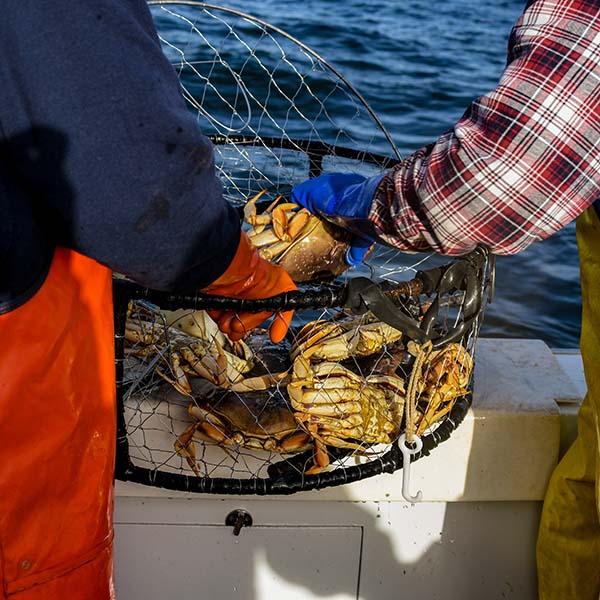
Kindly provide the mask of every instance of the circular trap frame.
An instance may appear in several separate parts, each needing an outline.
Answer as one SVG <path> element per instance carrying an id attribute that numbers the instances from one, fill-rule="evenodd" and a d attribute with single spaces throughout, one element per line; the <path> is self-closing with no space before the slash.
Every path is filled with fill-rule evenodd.
<path id="1" fill-rule="evenodd" d="M 422 448 L 410 458 L 414 461 L 448 438 L 466 414 L 472 399 L 474 349 L 486 300 L 493 284 L 493 258 L 482 248 L 453 261 L 430 254 L 408 254 L 377 244 L 364 264 L 330 281 L 299 284 L 299 291 L 257 301 L 152 291 L 117 276 L 114 283 L 118 418 L 116 478 L 175 490 L 222 494 L 287 494 L 343 484 L 403 468 L 403 456 L 400 435 L 422 441 Z M 214 142 L 216 167 L 228 201 L 239 208 L 241 220 L 249 200 L 262 191 L 258 213 L 303 180 L 327 172 L 345 172 L 371 176 L 400 160 L 392 139 L 362 96 L 324 59 L 285 32 L 239 11 L 198 2 L 150 2 L 165 53 L 179 74 L 183 93 L 201 128 Z M 285 341 L 273 346 L 264 330 L 255 331 L 242 344 L 231 344 L 216 330 L 205 311 L 223 309 L 253 311 L 295 309 L 294 321 Z"/>

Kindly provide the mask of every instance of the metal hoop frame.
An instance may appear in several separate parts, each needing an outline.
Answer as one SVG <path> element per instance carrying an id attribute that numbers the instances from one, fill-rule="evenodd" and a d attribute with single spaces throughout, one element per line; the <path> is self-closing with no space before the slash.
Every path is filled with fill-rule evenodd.
<path id="1" fill-rule="evenodd" d="M 185 296 L 154 292 L 127 281 L 115 279 L 114 288 L 117 406 L 116 479 L 180 491 L 226 495 L 288 495 L 299 491 L 319 489 L 341 485 L 383 473 L 391 473 L 403 467 L 403 457 L 397 442 L 392 443 L 385 453 L 365 464 L 338 467 L 317 475 L 304 475 L 302 467 L 310 458 L 312 452 L 304 452 L 267 466 L 268 477 L 233 478 L 187 475 L 142 467 L 133 463 L 130 454 L 124 402 L 125 386 L 123 379 L 124 369 L 124 335 L 127 309 L 129 301 L 136 298 L 144 298 L 163 307 L 192 308 L 206 308 L 208 300 L 200 295 Z M 322 173 L 324 156 L 336 156 L 376 164 L 383 169 L 390 167 L 400 160 L 400 155 L 390 135 L 363 97 L 341 73 L 310 48 L 286 32 L 260 19 L 234 9 L 190 0 L 152 0 L 147 4 L 156 6 L 181 5 L 202 9 L 223 11 L 255 23 L 286 38 L 319 61 L 337 77 L 360 102 L 384 134 L 395 156 L 388 157 L 327 144 L 319 141 L 289 140 L 262 137 L 218 135 L 211 137 L 214 144 L 259 145 L 305 151 L 309 159 L 309 175 L 313 177 Z M 427 455 L 448 437 L 463 420 L 472 402 L 472 378 L 468 393 L 456 399 L 453 409 L 435 429 L 422 437 L 423 448 L 411 461 Z M 308 292 L 280 298 L 278 308 L 284 305 L 298 307 L 316 302 L 323 306 L 339 306 L 347 291 L 343 286 L 330 285 Z M 461 336 L 478 331 L 483 294 L 490 284 L 488 280 L 481 283 L 476 309 L 461 332 Z M 327 448 L 332 458 L 340 458 L 350 455 L 349 451 Z M 232 299 L 213 299 L 209 302 L 220 302 L 223 309 Z M 265 306 L 257 303 L 254 310 L 264 310 Z M 244 305 L 243 308 L 252 310 L 252 306 Z"/>

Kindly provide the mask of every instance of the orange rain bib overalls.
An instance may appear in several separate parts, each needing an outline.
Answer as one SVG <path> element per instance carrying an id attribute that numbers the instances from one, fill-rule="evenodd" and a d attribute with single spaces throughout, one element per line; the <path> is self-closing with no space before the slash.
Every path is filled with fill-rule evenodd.
<path id="1" fill-rule="evenodd" d="M 537 547 L 539 594 L 540 600 L 600 600 L 600 455 L 599 451 L 600 429 L 600 218 L 592 206 L 577 219 L 577 235 L 581 266 L 582 316 L 581 350 L 588 391 L 578 416 L 578 436 L 553 473 L 545 500 Z"/>
<path id="2" fill-rule="evenodd" d="M 28 302 L 0 317 L 0 599 L 16 600 L 106 600 L 114 597 L 112 578 L 112 526 L 115 431 L 115 388 L 111 275 L 109 269 L 73 251 L 57 248 L 46 282 Z"/>

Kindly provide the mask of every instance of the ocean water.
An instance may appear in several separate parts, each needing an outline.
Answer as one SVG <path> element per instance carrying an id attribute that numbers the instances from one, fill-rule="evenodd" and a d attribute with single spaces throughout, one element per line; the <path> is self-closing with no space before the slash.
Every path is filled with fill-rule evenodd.
<path id="1" fill-rule="evenodd" d="M 383 123 L 403 157 L 434 140 L 460 118 L 472 99 L 494 88 L 505 64 L 507 40 L 512 26 L 524 8 L 525 0 L 446 0 L 442 2 L 427 0 L 381 0 L 377 2 L 326 0 L 283 1 L 279 0 L 222 0 L 219 4 L 256 16 L 284 30 L 311 48 L 343 74 L 359 91 Z M 540 338 L 553 348 L 573 348 L 578 346 L 580 323 L 580 297 L 578 259 L 574 223 L 547 240 L 535 244 L 516 256 L 498 258 L 495 298 L 486 311 L 482 334 L 488 337 Z M 169 24 L 158 17 L 157 28 L 168 37 Z"/>

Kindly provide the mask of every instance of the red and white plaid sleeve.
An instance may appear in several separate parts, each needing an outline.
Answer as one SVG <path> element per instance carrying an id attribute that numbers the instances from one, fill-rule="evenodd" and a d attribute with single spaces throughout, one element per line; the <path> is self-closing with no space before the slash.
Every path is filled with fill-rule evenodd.
<path id="1" fill-rule="evenodd" d="M 569 0 L 536 0 L 522 15 L 511 33 L 507 66 L 496 89 L 474 101 L 459 122 L 436 142 L 418 151 L 400 163 L 386 175 L 379 186 L 369 216 L 379 236 L 390 245 L 406 250 L 420 251 L 432 249 L 445 255 L 463 254 L 481 243 L 499 254 L 515 254 L 535 241 L 549 236 L 569 223 L 600 196 L 600 7 L 597 1 Z"/>

